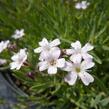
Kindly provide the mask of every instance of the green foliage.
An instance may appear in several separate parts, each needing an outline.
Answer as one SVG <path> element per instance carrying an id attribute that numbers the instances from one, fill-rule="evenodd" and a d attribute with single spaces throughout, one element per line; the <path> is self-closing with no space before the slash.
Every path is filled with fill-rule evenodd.
<path id="1" fill-rule="evenodd" d="M 14 43 L 18 44 L 18 49 L 24 47 L 28 48 L 28 61 L 30 64 L 30 66 L 24 67 L 19 71 L 12 74 L 26 84 L 29 88 L 30 100 L 31 100 L 37 104 L 48 107 L 53 106 L 57 109 L 63 109 L 61 108 L 68 109 L 109 109 L 109 13 L 109 0 L 89 0 L 90 6 L 85 10 L 79 10 L 75 9 L 74 4 L 75 6 L 75 0 L 0 0 L 0 40 L 10 39 Z M 73 86 L 69 86 L 60 78 L 64 78 L 66 72 L 58 72 L 58 74 L 54 76 L 50 76 L 45 72 L 41 73 L 37 71 L 38 55 L 34 54 L 33 51 L 34 48 L 38 47 L 38 42 L 44 37 L 50 40 L 55 38 L 59 38 L 62 42 L 62 47 L 65 48 L 70 47 L 70 43 L 73 41 L 80 40 L 84 46 L 85 42 L 89 42 L 95 46 L 94 50 L 90 53 L 94 56 L 94 60 L 96 63 L 95 67 L 92 72 L 93 76 L 94 74 L 95 79 L 94 83 L 93 83 L 87 87 L 83 86 L 80 81 Z M 12 40 L 11 36 L 15 30 L 20 28 L 24 28 L 26 35 L 22 39 L 18 40 Z M 25 73 L 35 71 L 35 79 L 33 80 L 27 77 Z M 9 53 L 3 52 L 5 53 L 0 54 L 0 57 L 6 57 L 10 63 Z"/>

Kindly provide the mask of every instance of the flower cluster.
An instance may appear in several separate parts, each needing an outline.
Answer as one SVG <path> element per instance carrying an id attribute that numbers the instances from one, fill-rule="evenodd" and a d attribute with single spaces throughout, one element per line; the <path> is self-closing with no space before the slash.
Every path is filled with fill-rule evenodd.
<path id="1" fill-rule="evenodd" d="M 82 48 L 81 45 L 82 44 L 78 41 L 71 43 L 71 48 L 65 50 L 65 54 L 63 54 L 70 58 L 67 60 L 64 59 L 62 55 L 62 50 L 58 47 L 60 44 L 60 40 L 58 39 L 56 39 L 52 41 L 48 42 L 49 41 L 45 38 L 43 38 L 41 42 L 39 42 L 40 47 L 39 47 L 35 49 L 34 50 L 35 53 L 40 53 L 39 60 L 41 61 L 38 63 L 39 71 L 43 71 L 47 69 L 48 74 L 56 74 L 57 72 L 57 68 L 61 68 L 60 69 L 68 72 L 68 75 L 64 78 L 65 82 L 66 82 L 70 85 L 74 85 L 77 79 L 77 77 L 79 77 L 85 85 L 90 85 L 88 84 L 94 81 L 94 79 L 88 72 L 87 74 L 88 69 L 92 68 L 94 66 L 94 62 L 92 61 L 93 57 L 88 52 L 93 49 L 93 46 L 89 43 L 85 44 Z"/>
<path id="2" fill-rule="evenodd" d="M 59 46 L 61 43 L 59 39 L 54 39 L 53 41 L 49 41 L 45 38 L 43 38 L 42 41 L 39 42 L 39 47 L 34 49 L 34 53 L 40 53 L 39 57 L 39 61 L 38 66 L 40 72 L 47 70 L 48 74 L 51 75 L 56 74 L 58 71 L 58 69 L 65 71 L 69 72 L 68 73 L 64 78 L 64 81 L 68 83 L 70 85 L 74 85 L 76 82 L 77 78 L 81 79 L 81 80 L 85 85 L 89 85 L 90 83 L 94 81 L 94 78 L 88 73 L 89 69 L 93 67 L 94 66 L 93 57 L 93 56 L 89 54 L 89 50 L 90 52 L 94 47 L 89 43 L 87 43 L 82 47 L 81 43 L 78 41 L 71 43 L 71 45 L 70 49 L 64 49 L 64 50 L 59 47 Z M 11 58 L 12 62 L 10 64 L 10 69 L 13 70 L 18 70 L 23 66 L 25 65 L 27 60 L 28 54 L 27 50 L 25 47 L 24 49 L 20 49 L 18 53 L 14 53 L 14 54 Z M 0 53 L 5 49 L 10 47 L 11 45 L 9 40 L 5 41 L 1 41 L 0 44 Z M 13 38 L 17 39 L 21 38 L 25 34 L 23 29 L 19 31 L 17 29 L 12 37 Z M 3 59 L 0 59 L 0 65 L 4 64 L 7 62 Z"/>
<path id="3" fill-rule="evenodd" d="M 79 77 L 85 85 L 90 85 L 88 84 L 94 81 L 94 79 L 88 72 L 87 74 L 88 69 L 92 68 L 94 66 L 94 62 L 92 60 L 93 57 L 89 54 L 88 55 L 88 51 L 92 50 L 93 48 L 93 46 L 88 43 L 84 45 L 86 46 L 82 47 L 81 48 L 81 43 L 79 41 L 75 41 L 77 42 L 71 44 L 72 48 L 71 46 L 71 49 L 67 49 L 66 52 L 66 54 L 70 55 L 70 61 L 66 62 L 66 66 L 64 70 L 69 72 L 67 76 L 65 77 L 65 81 L 70 85 L 76 84 L 75 83 L 77 79 L 77 77 Z"/>
<path id="4" fill-rule="evenodd" d="M 14 69 L 19 70 L 27 58 L 27 55 L 25 50 L 27 49 L 21 49 L 19 53 L 15 54 L 14 53 L 14 57 L 13 55 L 11 59 L 14 61 L 11 63 L 10 64 L 11 69 Z M 12 49 L 13 44 L 12 46 L 9 40 L 5 40 L 7 41 L 1 41 L 0 44 L 0 53 L 1 53 L 6 49 L 8 48 L 9 50 L 11 48 Z M 20 29 L 22 30 L 16 30 L 14 34 L 13 36 L 12 34 L 12 38 L 17 39 L 18 39 L 24 36 L 25 35 L 24 30 L 25 29 Z M 0 59 L 0 65 L 2 65 L 6 63 L 7 62 L 6 59 Z"/>
<path id="5" fill-rule="evenodd" d="M 60 48 L 57 46 L 60 44 L 60 40 L 58 39 L 52 40 L 54 41 L 48 42 L 49 41 L 45 38 L 42 38 L 44 39 L 40 42 L 39 43 L 40 47 L 35 49 L 34 52 L 36 53 L 40 53 L 40 59 L 39 57 L 40 62 L 38 63 L 39 69 L 39 71 L 43 71 L 47 69 L 48 69 L 48 74 L 56 74 L 57 72 L 57 68 L 63 68 L 65 64 L 65 60 L 64 58 L 60 58 L 61 52 Z"/>

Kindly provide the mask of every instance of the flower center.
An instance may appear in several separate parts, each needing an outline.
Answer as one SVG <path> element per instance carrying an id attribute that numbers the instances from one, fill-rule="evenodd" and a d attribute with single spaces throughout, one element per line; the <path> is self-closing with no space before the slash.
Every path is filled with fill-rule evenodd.
<path id="1" fill-rule="evenodd" d="M 56 61 L 55 60 L 51 60 L 50 62 L 50 66 L 51 64 L 52 66 L 56 64 Z"/>
<path id="2" fill-rule="evenodd" d="M 76 67 L 75 69 L 78 74 L 81 70 L 80 67 Z"/>

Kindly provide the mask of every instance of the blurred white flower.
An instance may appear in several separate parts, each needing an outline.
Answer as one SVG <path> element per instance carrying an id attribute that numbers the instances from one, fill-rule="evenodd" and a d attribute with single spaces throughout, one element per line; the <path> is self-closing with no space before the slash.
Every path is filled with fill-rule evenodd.
<path id="1" fill-rule="evenodd" d="M 7 60 L 5 59 L 0 59 L 0 65 L 6 64 L 7 62 Z"/>
<path id="2" fill-rule="evenodd" d="M 0 53 L 5 49 L 7 48 L 10 41 L 8 40 L 6 41 L 1 41 L 0 44 Z"/>
<path id="3" fill-rule="evenodd" d="M 27 55 L 26 48 L 22 49 L 20 49 L 20 51 L 18 53 L 11 57 L 11 58 L 13 62 L 11 63 L 10 64 L 10 68 L 13 69 L 19 70 L 21 67 L 21 65 L 22 67 L 24 63 L 27 59 Z"/>
<path id="4" fill-rule="evenodd" d="M 70 85 L 74 85 L 77 79 L 78 76 L 82 81 L 84 84 L 85 85 L 87 86 L 88 85 L 94 81 L 94 79 L 88 72 L 87 74 L 88 69 L 92 68 L 95 64 L 91 61 L 82 61 L 81 63 L 81 61 L 78 63 L 66 62 L 66 68 L 65 66 L 64 70 L 69 72 L 67 76 L 64 78 L 65 82 L 66 82 Z"/>
<path id="5" fill-rule="evenodd" d="M 90 60 L 94 57 L 89 54 L 88 55 L 88 51 L 92 50 L 94 48 L 90 43 L 86 43 L 83 47 L 81 47 L 81 43 L 78 41 L 74 42 L 76 43 L 71 43 L 72 48 L 71 49 L 67 49 L 66 52 L 66 54 L 71 55 L 70 60 L 73 62 L 80 62 L 80 61 L 82 58 L 86 60 Z"/>
<path id="6" fill-rule="evenodd" d="M 24 30 L 25 29 L 18 30 L 18 28 L 12 36 L 12 38 L 17 39 L 18 39 L 24 36 L 25 35 Z"/>
<path id="7" fill-rule="evenodd" d="M 63 68 L 65 64 L 65 59 L 63 58 L 59 58 L 60 56 L 60 50 L 59 49 L 55 50 L 57 49 L 53 50 L 52 50 L 49 55 L 49 57 L 47 57 L 47 59 L 43 61 L 39 62 L 38 67 L 39 65 L 39 71 L 43 71 L 47 69 L 48 69 L 48 74 L 56 74 L 57 72 L 57 68 Z"/>
<path id="8" fill-rule="evenodd" d="M 90 4 L 90 3 L 86 1 L 83 1 L 76 3 L 75 8 L 78 9 L 86 9 Z"/>
<path id="9" fill-rule="evenodd" d="M 35 49 L 34 50 L 35 53 L 41 53 L 40 56 L 39 60 L 43 60 L 44 59 L 48 56 L 50 51 L 53 49 L 58 49 L 58 50 L 60 49 L 56 46 L 60 45 L 60 40 L 58 39 L 56 39 L 52 41 L 48 42 L 49 41 L 45 38 L 43 38 L 41 42 L 39 42 L 40 47 L 39 47 Z"/>

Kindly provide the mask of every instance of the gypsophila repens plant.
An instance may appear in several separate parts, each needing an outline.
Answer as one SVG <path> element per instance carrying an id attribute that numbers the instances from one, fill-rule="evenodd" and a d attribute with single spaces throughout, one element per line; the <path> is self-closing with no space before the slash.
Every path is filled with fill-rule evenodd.
<path id="1" fill-rule="evenodd" d="M 26 0 L 13 2 L 4 0 L 5 1 L 0 1 L 0 70 L 2 71 L 8 68 L 10 74 L 15 81 L 14 81 L 17 86 L 29 96 L 22 101 L 25 102 L 30 101 L 34 104 L 37 104 L 37 107 L 48 109 L 48 108 L 52 109 L 108 109 L 109 107 L 109 57 L 109 0 L 105 1 L 101 0 L 88 0 L 86 1 L 80 0 Z"/>
<path id="2" fill-rule="evenodd" d="M 59 68 L 62 70 L 68 71 L 70 73 L 65 77 L 65 81 L 69 83 L 69 85 L 74 85 L 76 81 L 78 75 L 82 81 L 85 85 L 89 85 L 89 83 L 94 81 L 94 78 L 89 74 L 86 71 L 94 66 L 94 62 L 92 60 L 93 58 L 94 57 L 89 54 L 88 55 L 88 51 L 92 50 L 93 48 L 93 46 L 88 43 L 82 48 L 81 47 L 81 43 L 78 41 L 71 43 L 72 48 L 70 49 L 64 49 L 64 50 L 58 47 L 59 44 L 61 43 L 59 39 L 56 39 L 50 42 L 45 38 L 43 38 L 41 42 L 39 42 L 40 47 L 39 47 L 35 49 L 34 50 L 35 53 L 40 53 L 39 60 L 41 61 L 38 63 L 39 71 L 43 71 L 47 69 L 48 74 L 53 75 L 51 74 L 55 74 L 59 71 L 56 70 Z M 12 63 L 10 63 L 10 69 L 14 70 L 12 69 L 20 70 L 20 69 L 26 62 L 28 53 L 26 48 L 22 49 L 19 49 L 21 50 L 17 53 L 16 53 L 11 57 Z M 0 44 L 1 52 L 8 47 L 9 43 L 8 42 L 10 41 L 2 41 Z M 15 33 L 16 34 L 11 37 L 15 36 L 14 37 L 15 39 L 20 37 L 22 33 L 21 34 Z M 64 56 L 67 57 L 68 57 L 68 60 L 65 60 Z M 3 60 L 1 60 L 1 63 L 3 63 Z M 71 55 L 70 58 L 69 57 L 69 55 Z M 18 31 L 17 29 L 16 31 Z"/>

